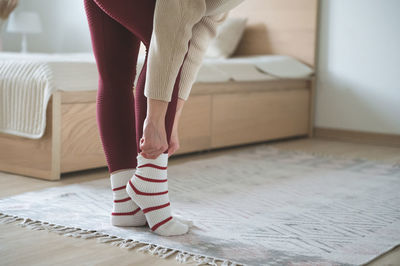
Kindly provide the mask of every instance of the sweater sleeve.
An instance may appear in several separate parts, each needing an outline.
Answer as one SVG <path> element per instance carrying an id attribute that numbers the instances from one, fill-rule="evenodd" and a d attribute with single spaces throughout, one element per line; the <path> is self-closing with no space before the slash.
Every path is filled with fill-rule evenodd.
<path id="1" fill-rule="evenodd" d="M 205 1 L 181 0 L 156 0 L 153 23 L 153 32 L 148 53 L 147 72 L 144 93 L 146 97 L 170 102 L 175 81 L 188 48 L 188 43 L 192 36 L 192 29 L 195 24 L 200 21 L 206 11 L 206 5 Z"/>
<path id="2" fill-rule="evenodd" d="M 180 79 L 178 97 L 187 101 L 192 87 L 195 81 L 199 71 L 206 51 L 211 41 L 216 37 L 218 25 L 224 21 L 228 17 L 228 12 L 226 12 L 221 14 L 209 16 L 205 16 L 196 24 L 194 26 L 192 30 L 192 37 L 190 40 L 190 44 L 187 56 L 183 64 Z"/>

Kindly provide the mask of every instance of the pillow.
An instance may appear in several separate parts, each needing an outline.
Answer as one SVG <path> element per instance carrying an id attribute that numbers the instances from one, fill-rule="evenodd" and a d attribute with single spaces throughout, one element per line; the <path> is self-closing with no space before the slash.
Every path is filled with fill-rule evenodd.
<path id="1" fill-rule="evenodd" d="M 228 58 L 233 54 L 237 47 L 242 37 L 247 22 L 247 18 L 233 18 L 229 17 L 218 26 L 216 38 L 212 40 L 207 49 L 205 54 L 205 58 Z"/>

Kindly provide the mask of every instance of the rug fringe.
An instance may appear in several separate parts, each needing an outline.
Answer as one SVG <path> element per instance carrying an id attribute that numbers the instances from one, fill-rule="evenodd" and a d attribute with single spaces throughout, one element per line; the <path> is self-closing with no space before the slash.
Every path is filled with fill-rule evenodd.
<path id="1" fill-rule="evenodd" d="M 243 264 L 237 264 L 231 261 L 222 259 L 214 258 L 202 255 L 198 255 L 183 251 L 160 246 L 155 244 L 151 244 L 130 239 L 124 239 L 119 237 L 101 233 L 94 230 L 85 230 L 80 228 L 70 227 L 54 224 L 37 220 L 33 220 L 29 218 L 24 218 L 12 215 L 8 215 L 0 212 L 0 224 L 9 224 L 17 222 L 19 226 L 33 230 L 45 230 L 56 233 L 60 235 L 77 238 L 86 239 L 95 239 L 100 243 L 107 243 L 111 245 L 129 250 L 138 247 L 137 252 L 147 253 L 160 258 L 165 259 L 175 254 L 176 254 L 175 258 L 178 263 L 189 263 L 192 261 L 197 262 L 196 266 L 207 265 L 218 266 L 218 262 L 221 262 L 220 266 L 234 266 L 245 265 Z"/>

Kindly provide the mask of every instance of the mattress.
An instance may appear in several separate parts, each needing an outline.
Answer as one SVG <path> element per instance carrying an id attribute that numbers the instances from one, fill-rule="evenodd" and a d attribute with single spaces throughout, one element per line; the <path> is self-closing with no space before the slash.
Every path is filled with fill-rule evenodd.
<path id="1" fill-rule="evenodd" d="M 19 53 L 0 53 L 0 132 L 33 139 L 37 139 L 43 136 L 46 125 L 46 108 L 51 95 L 56 90 L 70 91 L 91 90 L 97 90 L 98 76 L 94 55 L 90 53 L 51 54 L 33 53 L 23 54 Z M 260 55 L 222 59 L 204 59 L 195 83 L 220 82 L 235 81 L 239 82 L 248 81 L 258 81 L 287 78 L 306 78 L 313 74 L 313 69 L 289 56 L 273 55 Z M 145 58 L 139 57 L 137 67 L 137 73 L 140 73 Z M 135 83 L 140 75 L 136 74 Z"/>

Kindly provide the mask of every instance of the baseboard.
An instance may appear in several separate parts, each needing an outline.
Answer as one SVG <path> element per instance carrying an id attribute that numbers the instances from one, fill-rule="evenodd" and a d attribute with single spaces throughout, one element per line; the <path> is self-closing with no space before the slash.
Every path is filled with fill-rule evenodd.
<path id="1" fill-rule="evenodd" d="M 314 136 L 317 137 L 326 138 L 343 141 L 348 141 L 362 143 L 377 145 L 382 145 L 396 147 L 400 147 L 400 135 L 368 132 L 357 131 L 337 129 L 327 128 L 314 128 Z"/>

